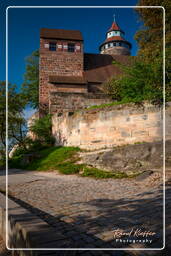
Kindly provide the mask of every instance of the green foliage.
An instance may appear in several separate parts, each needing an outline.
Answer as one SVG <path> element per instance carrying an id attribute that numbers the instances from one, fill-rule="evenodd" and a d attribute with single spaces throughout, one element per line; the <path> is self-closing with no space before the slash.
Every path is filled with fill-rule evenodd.
<path id="1" fill-rule="evenodd" d="M 133 102 L 138 103 L 143 101 L 148 100 L 155 103 L 161 103 L 163 98 L 162 83 L 162 75 L 161 77 L 162 69 L 161 64 L 156 62 L 150 63 L 146 63 L 142 61 L 136 61 L 129 67 L 122 66 L 123 70 L 123 76 L 118 79 L 112 78 L 109 83 L 110 89 L 109 94 L 115 99 L 119 101 L 118 103 L 124 103 Z M 103 85 L 108 91 L 108 85 L 107 83 Z"/>
<path id="2" fill-rule="evenodd" d="M 106 103 L 98 105 L 94 105 L 87 108 L 87 110 L 95 109 L 99 109 L 109 107 L 115 106 L 120 104 L 124 104 L 127 102 L 123 101 L 115 101 L 111 103 Z"/>
<path id="3" fill-rule="evenodd" d="M 27 57 L 26 60 L 26 71 L 24 77 L 24 83 L 22 84 L 21 91 L 22 94 L 26 104 L 29 104 L 31 107 L 36 108 L 38 107 L 39 103 L 39 51 L 37 50 L 32 53 L 31 56 Z"/>
<path id="4" fill-rule="evenodd" d="M 68 160 L 70 160 L 74 157 L 75 153 L 79 151 L 79 148 L 75 147 L 53 147 L 45 149 L 39 151 L 40 157 L 41 158 L 37 159 L 33 162 L 26 166 L 26 169 L 33 170 L 41 170 L 45 171 L 54 170 L 58 170 L 58 165 L 60 165 L 64 163 Z M 62 166 L 61 167 L 62 169 Z"/>
<path id="5" fill-rule="evenodd" d="M 117 79 L 113 78 L 107 82 L 104 86 L 107 92 L 115 99 L 119 101 L 126 102 L 141 102 L 145 100 L 149 100 L 153 103 L 161 104 L 163 101 L 163 8 L 137 8 L 136 10 L 143 25 L 137 32 L 135 36 L 139 46 L 138 55 L 136 58 L 136 62 L 134 62 L 131 66 L 127 67 L 115 62 L 114 65 L 118 65 L 123 71 L 123 76 Z M 171 100 L 171 82 L 171 36 L 170 22 L 171 16 L 171 5 L 169 0 L 161 0 L 163 1 L 155 0 L 139 0 L 137 5 L 143 6 L 154 5 L 162 6 L 166 8 L 166 101 Z"/>
<path id="6" fill-rule="evenodd" d="M 21 145 L 23 142 L 26 135 L 26 121 L 24 118 L 23 112 L 25 105 L 25 103 L 22 98 L 21 94 L 16 91 L 16 85 L 13 85 L 9 83 L 8 86 L 8 147 L 10 151 L 14 145 L 17 144 Z M 6 82 L 1 80 L 0 85 L 0 153 L 1 151 L 0 156 L 4 155 L 5 154 L 6 142 Z"/>
<path id="7" fill-rule="evenodd" d="M 63 163 L 58 165 L 58 169 L 61 173 L 66 174 L 74 174 L 78 173 L 82 170 L 83 166 L 84 165 L 78 164 L 74 164 L 71 162 L 65 162 L 67 163 Z"/>
<path id="8" fill-rule="evenodd" d="M 36 137 L 37 141 L 37 143 L 39 143 L 43 145 L 49 145 L 49 146 L 54 144 L 54 139 L 52 135 L 52 128 L 51 115 L 49 114 L 41 118 L 35 120 L 33 126 L 32 124 L 30 128 L 29 126 L 29 130 L 32 132 L 33 132 Z M 35 142 L 36 144 L 36 141 Z"/>
<path id="9" fill-rule="evenodd" d="M 135 39 L 137 40 L 139 47 L 138 56 L 146 63 L 152 63 L 158 68 L 160 65 L 160 77 L 161 75 L 160 82 L 163 76 L 162 72 L 163 62 L 163 18 L 164 12 L 162 8 L 137 8 L 136 10 L 139 15 L 140 20 L 143 22 L 143 25 L 137 33 L 136 32 Z M 171 100 L 171 27 L 170 23 L 171 17 L 171 0 L 139 0 L 138 3 L 139 6 L 163 6 L 165 9 L 165 43 L 166 59 L 165 57 L 166 63 L 166 73 L 165 71 L 166 79 L 166 100 Z M 155 89 L 162 90 L 163 84 L 162 83 Z"/>
<path id="10" fill-rule="evenodd" d="M 16 155 L 16 156 L 11 158 L 10 160 L 9 158 L 8 164 L 9 168 L 22 168 L 26 167 L 22 165 L 21 162 L 23 158 L 23 156 L 21 153 L 20 155 Z"/>
<path id="11" fill-rule="evenodd" d="M 125 173 L 121 172 L 117 172 L 113 173 L 114 172 L 109 172 L 95 168 L 90 168 L 86 167 L 85 169 L 84 167 L 84 171 L 82 175 L 82 176 L 86 176 L 98 178 L 126 178 L 129 176 Z"/>
<path id="12" fill-rule="evenodd" d="M 104 92 L 112 96 L 115 100 L 120 101 L 121 99 L 121 83 L 122 77 L 115 79 L 112 77 L 103 84 Z"/>

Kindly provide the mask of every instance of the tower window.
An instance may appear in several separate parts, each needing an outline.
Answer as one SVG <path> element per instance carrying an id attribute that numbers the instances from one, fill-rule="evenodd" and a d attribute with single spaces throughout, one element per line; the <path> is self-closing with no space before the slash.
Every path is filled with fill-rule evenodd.
<path id="1" fill-rule="evenodd" d="M 49 50 L 52 51 L 56 51 L 56 43 L 49 43 Z"/>
<path id="2" fill-rule="evenodd" d="M 68 52 L 75 52 L 75 44 L 71 43 L 69 43 L 68 46 Z"/>

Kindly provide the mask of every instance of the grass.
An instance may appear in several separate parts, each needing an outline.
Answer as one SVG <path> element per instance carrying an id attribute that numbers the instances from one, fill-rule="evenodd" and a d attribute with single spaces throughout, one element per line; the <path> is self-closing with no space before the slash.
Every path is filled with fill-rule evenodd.
<path id="1" fill-rule="evenodd" d="M 120 102 L 120 101 L 118 102 L 106 103 L 98 105 L 94 105 L 87 108 L 87 110 L 91 109 L 95 109 L 109 107 L 121 104 L 124 104 Z"/>
<path id="2" fill-rule="evenodd" d="M 110 172 L 102 170 L 95 168 L 91 168 L 85 167 L 84 169 L 84 173 L 83 171 L 82 176 L 86 176 L 98 178 L 113 178 L 117 179 L 124 178 L 132 178 L 138 175 L 137 174 L 137 173 L 129 175 L 123 172 Z"/>
<path id="3" fill-rule="evenodd" d="M 87 108 L 85 109 L 87 110 L 103 108 L 114 106 L 122 104 L 135 103 L 139 103 L 137 101 L 129 100 L 124 99 L 126 100 L 117 101 L 110 103 L 106 103 L 98 105 L 94 105 Z"/>
<path id="4" fill-rule="evenodd" d="M 78 173 L 82 170 L 83 166 L 84 165 L 75 164 L 71 162 L 65 162 L 67 163 L 63 163 L 58 165 L 58 169 L 61 173 L 66 174 L 74 174 Z"/>
<path id="5" fill-rule="evenodd" d="M 11 167 L 19 168 L 23 168 L 29 170 L 35 170 L 42 171 L 55 170 L 57 169 L 59 164 L 61 164 L 67 160 L 70 159 L 70 161 L 73 157 L 73 160 L 76 153 L 77 152 L 81 150 L 77 147 L 53 147 L 49 148 L 43 149 L 38 152 L 39 156 L 39 157 L 33 160 L 30 164 L 26 165 L 22 165 L 21 162 L 23 156 L 22 155 L 14 157 L 9 163 Z"/>
<path id="6" fill-rule="evenodd" d="M 138 174 L 130 175 L 129 175 L 123 172 L 110 172 L 91 167 L 89 167 L 85 164 L 77 164 L 78 159 L 77 152 L 81 151 L 82 150 L 77 147 L 50 147 L 52 148 L 43 149 L 38 152 L 39 153 L 39 157 L 34 159 L 30 164 L 26 165 L 21 165 L 21 160 L 23 156 L 22 155 L 14 157 L 10 162 L 10 167 L 21 168 L 28 170 L 47 171 L 58 171 L 63 174 L 78 174 L 84 177 L 105 178 L 131 178 L 136 176 Z"/>

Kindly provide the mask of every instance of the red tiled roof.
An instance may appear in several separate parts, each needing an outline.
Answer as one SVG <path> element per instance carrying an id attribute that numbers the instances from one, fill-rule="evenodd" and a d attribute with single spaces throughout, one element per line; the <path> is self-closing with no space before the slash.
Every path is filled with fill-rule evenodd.
<path id="1" fill-rule="evenodd" d="M 49 82 L 51 83 L 66 84 L 86 84 L 86 79 L 85 81 L 84 77 L 80 76 L 49 76 Z"/>
<path id="2" fill-rule="evenodd" d="M 115 22 L 113 22 L 112 25 L 108 31 L 108 32 L 112 30 L 117 30 L 121 31 L 121 30 L 117 23 Z"/>
<path id="3" fill-rule="evenodd" d="M 131 43 L 124 39 L 123 37 L 119 36 L 112 36 L 114 37 L 107 38 L 100 46 L 100 47 L 106 43 L 110 42 L 114 41 L 112 42 L 119 41 L 123 41 L 129 45 L 131 49 L 132 46 Z"/>
<path id="4" fill-rule="evenodd" d="M 113 57 L 111 55 L 103 54 L 84 53 L 84 70 L 87 70 L 96 68 L 104 66 L 109 65 L 112 63 L 113 59 Z"/>
<path id="5" fill-rule="evenodd" d="M 88 70 L 97 68 L 109 65 L 111 65 L 114 60 L 115 60 L 123 64 L 129 64 L 130 60 L 134 57 L 130 56 L 122 55 L 101 54 L 85 53 L 84 56 L 84 70 Z"/>
<path id="6" fill-rule="evenodd" d="M 114 37 L 110 37 L 105 40 L 105 42 L 117 40 L 115 41 L 126 41 L 123 37 L 119 36 L 112 36 Z"/>
<path id="7" fill-rule="evenodd" d="M 122 73 L 120 69 L 112 64 L 106 66 L 93 69 L 85 71 L 84 75 L 87 82 L 91 83 L 102 83 L 109 79 L 109 78 L 113 76 L 117 76 Z"/>
<path id="8" fill-rule="evenodd" d="M 43 38 L 59 39 L 63 39 L 76 40 L 83 41 L 83 38 L 81 32 L 77 30 L 71 30 L 57 29 L 53 29 L 41 28 L 40 33 L 40 37 Z"/>
<path id="9" fill-rule="evenodd" d="M 110 58 L 110 64 L 105 65 L 93 68 L 86 70 L 85 69 L 84 75 L 85 79 L 89 82 L 96 83 L 102 83 L 109 79 L 110 77 L 115 76 L 117 77 L 118 76 L 123 73 L 121 69 L 116 65 L 112 64 L 113 61 L 116 61 L 126 65 L 127 65 L 134 61 L 133 60 L 132 56 L 126 56 L 114 55 L 113 55 L 111 60 Z M 105 57 L 110 56 L 108 55 L 104 55 Z M 94 60 L 96 57 L 97 56 L 94 56 Z M 97 57 L 99 57 L 98 55 Z"/>

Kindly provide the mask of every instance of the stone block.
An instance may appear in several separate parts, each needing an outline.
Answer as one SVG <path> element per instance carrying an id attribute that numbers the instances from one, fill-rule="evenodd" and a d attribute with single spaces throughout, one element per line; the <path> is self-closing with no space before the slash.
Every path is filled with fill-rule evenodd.
<path id="1" fill-rule="evenodd" d="M 145 130 L 139 130 L 135 131 L 132 131 L 131 136 L 133 137 L 136 136 L 134 137 L 145 136 L 149 136 L 149 131 Z"/>

